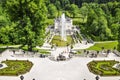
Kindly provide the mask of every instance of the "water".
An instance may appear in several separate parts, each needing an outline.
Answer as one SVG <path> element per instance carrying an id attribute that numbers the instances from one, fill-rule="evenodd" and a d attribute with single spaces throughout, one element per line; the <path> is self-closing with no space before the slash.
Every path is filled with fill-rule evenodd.
<path id="1" fill-rule="evenodd" d="M 66 35 L 66 25 L 65 23 L 66 21 L 64 12 L 61 17 L 61 36 L 62 40 L 66 41 L 67 40 Z"/>

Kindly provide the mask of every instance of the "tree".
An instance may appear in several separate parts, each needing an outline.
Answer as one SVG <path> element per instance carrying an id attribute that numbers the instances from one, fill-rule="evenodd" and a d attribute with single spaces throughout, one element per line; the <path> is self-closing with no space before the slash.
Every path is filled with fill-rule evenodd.
<path id="1" fill-rule="evenodd" d="M 69 0 L 60 0 L 62 8 L 63 8 L 63 11 L 65 9 L 66 5 L 70 4 Z"/>
<path id="2" fill-rule="evenodd" d="M 115 22 L 119 24 L 120 22 L 120 9 L 118 8 L 116 8 L 115 11 L 116 12 L 115 17 Z"/>
<path id="3" fill-rule="evenodd" d="M 10 42 L 9 37 L 9 36 L 11 29 L 9 26 L 10 22 L 9 17 L 8 19 L 7 14 L 4 10 L 1 4 L 0 5 L 0 42 L 4 44 L 8 44 Z"/>
<path id="4" fill-rule="evenodd" d="M 9 18 L 8 18 L 6 13 L 3 9 L 2 5 L 0 3 L 0 28 L 3 27 L 4 27 L 9 24 L 10 21 Z"/>
<path id="5" fill-rule="evenodd" d="M 2 42 L 4 44 L 9 44 L 10 42 L 10 33 L 12 29 L 11 27 L 7 26 L 3 27 L 0 29 L 0 42 Z"/>
<path id="6" fill-rule="evenodd" d="M 43 1 L 44 0 L 7 0 L 6 3 L 7 12 L 9 13 L 10 17 L 10 19 L 16 23 L 16 24 L 15 28 L 14 26 L 15 32 L 19 38 L 19 44 L 26 45 L 28 46 L 28 50 L 31 51 L 33 50 L 31 49 L 37 45 L 41 45 L 40 46 L 44 43 L 45 34 L 44 36 L 46 24 L 45 19 L 46 21 L 47 10 L 45 5 Z"/>
<path id="7" fill-rule="evenodd" d="M 56 18 L 57 16 L 57 9 L 55 5 L 53 4 L 49 4 L 48 6 L 48 10 L 49 14 L 48 12 L 48 17 L 52 18 Z"/>
<path id="8" fill-rule="evenodd" d="M 108 22 L 104 12 L 98 4 L 94 4 L 92 3 L 88 5 L 88 9 L 87 22 L 85 23 L 86 25 L 85 29 L 87 30 L 87 35 L 88 35 L 94 40 L 109 40 L 107 39 L 111 38 L 112 35 L 111 32 L 110 28 L 108 26 Z"/>
<path id="9" fill-rule="evenodd" d="M 88 11 L 87 6 L 84 6 L 80 8 L 80 12 L 82 15 L 83 23 L 86 18 L 88 13 Z"/>
<path id="10" fill-rule="evenodd" d="M 118 35 L 118 44 L 117 49 L 120 53 L 120 26 L 119 24 Z"/>
<path id="11" fill-rule="evenodd" d="M 72 3 L 69 7 L 69 11 L 72 15 L 73 18 L 78 15 L 79 11 L 79 9 L 77 5 L 73 4 Z"/>

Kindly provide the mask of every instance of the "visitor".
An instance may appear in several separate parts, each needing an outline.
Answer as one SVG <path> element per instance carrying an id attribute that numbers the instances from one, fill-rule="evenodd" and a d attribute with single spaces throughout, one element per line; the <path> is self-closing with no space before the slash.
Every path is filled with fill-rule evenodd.
<path id="1" fill-rule="evenodd" d="M 97 80 L 99 80 L 99 76 L 98 75 L 94 78 Z"/>
<path id="2" fill-rule="evenodd" d="M 13 54 L 15 54 L 15 50 L 13 50 Z"/>
<path id="3" fill-rule="evenodd" d="M 24 55 L 25 53 L 25 51 L 23 50 Z"/>
<path id="4" fill-rule="evenodd" d="M 21 74 L 20 79 L 23 80 L 24 78 L 23 74 L 22 76 Z"/>
<path id="5" fill-rule="evenodd" d="M 87 44 L 87 40 L 85 44 L 86 46 Z"/>

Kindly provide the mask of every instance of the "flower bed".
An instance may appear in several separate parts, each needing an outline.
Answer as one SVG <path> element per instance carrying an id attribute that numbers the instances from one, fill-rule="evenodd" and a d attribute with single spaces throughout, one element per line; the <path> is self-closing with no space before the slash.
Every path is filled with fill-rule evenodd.
<path id="1" fill-rule="evenodd" d="M 2 61 L 2 63 L 5 63 L 8 67 L 1 69 L 0 70 L 0 76 L 16 76 L 27 73 L 28 72 L 29 72 L 33 65 L 33 63 L 27 60 L 5 60 L 7 61 Z"/>
<path id="2" fill-rule="evenodd" d="M 87 65 L 90 71 L 91 72 L 97 75 L 104 76 L 119 76 L 120 74 L 120 70 L 119 70 L 115 68 L 113 68 L 114 65 L 120 62 L 113 60 L 104 60 L 102 61 L 92 61 L 89 63 Z"/>

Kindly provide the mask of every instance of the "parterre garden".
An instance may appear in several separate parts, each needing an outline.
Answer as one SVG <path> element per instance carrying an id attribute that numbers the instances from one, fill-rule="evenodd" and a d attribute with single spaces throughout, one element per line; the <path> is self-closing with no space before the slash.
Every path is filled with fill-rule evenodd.
<path id="1" fill-rule="evenodd" d="M 3 61 L 0 63 L 4 63 L 8 66 L 2 69 L 0 69 L 0 76 L 16 76 L 27 73 L 28 72 L 29 72 L 33 65 L 33 63 L 27 60 L 5 60 L 7 61 Z"/>
<path id="2" fill-rule="evenodd" d="M 87 65 L 90 71 L 91 72 L 97 75 L 104 76 L 116 76 L 120 75 L 120 70 L 117 69 L 113 67 L 115 64 L 120 63 L 118 61 L 112 60 L 103 60 L 101 61 L 92 61 L 89 63 Z"/>

